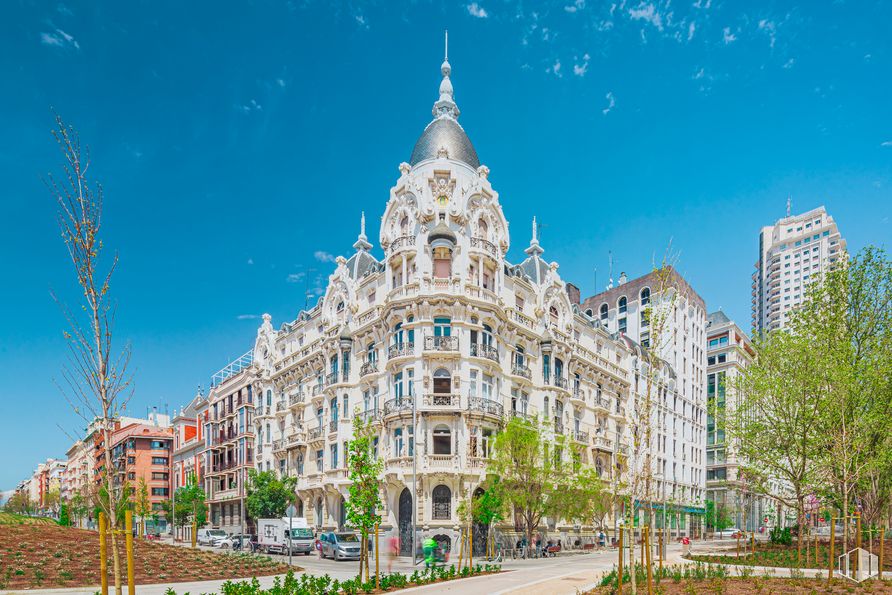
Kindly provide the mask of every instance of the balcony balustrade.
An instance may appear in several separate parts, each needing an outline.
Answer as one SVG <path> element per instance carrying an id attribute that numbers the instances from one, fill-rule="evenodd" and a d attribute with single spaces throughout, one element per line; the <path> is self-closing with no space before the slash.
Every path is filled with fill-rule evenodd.
<path id="1" fill-rule="evenodd" d="M 489 359 L 496 362 L 499 361 L 498 349 L 492 345 L 482 344 L 471 344 L 470 356 Z"/>
<path id="2" fill-rule="evenodd" d="M 546 378 L 546 383 L 556 387 L 568 390 L 568 383 L 567 378 L 555 375 L 550 377 Z"/>
<path id="3" fill-rule="evenodd" d="M 275 408 L 275 409 L 277 413 L 286 411 L 288 407 L 287 403 L 283 400 L 281 400 L 276 403 Z"/>
<path id="4" fill-rule="evenodd" d="M 425 351 L 436 351 L 438 352 L 459 351 L 459 342 L 457 336 L 429 336 L 425 338 L 424 347 Z"/>
<path id="5" fill-rule="evenodd" d="M 401 357 L 410 356 L 414 354 L 414 342 L 404 342 L 391 345 L 388 349 L 388 358 L 391 359 Z"/>
<path id="6" fill-rule="evenodd" d="M 415 237 L 413 236 L 406 235 L 397 238 L 389 245 L 388 255 L 392 255 L 401 250 L 415 247 Z"/>
<path id="7" fill-rule="evenodd" d="M 458 455 L 451 454 L 447 455 L 441 454 L 431 454 L 425 456 L 425 464 L 428 469 L 454 469 L 458 467 L 459 459 Z"/>
<path id="8" fill-rule="evenodd" d="M 511 418 L 517 418 L 529 422 L 535 421 L 535 416 L 527 412 L 512 409 L 509 413 Z"/>
<path id="9" fill-rule="evenodd" d="M 491 242 L 485 239 L 476 237 L 472 237 L 470 241 L 470 247 L 481 250 L 493 256 L 497 256 L 497 249 L 495 245 Z"/>
<path id="10" fill-rule="evenodd" d="M 311 392 L 311 396 L 314 397 L 318 396 L 322 393 L 323 389 L 323 385 L 318 383 L 312 386 Z"/>
<path id="11" fill-rule="evenodd" d="M 325 382 L 326 386 L 330 386 L 338 383 L 338 372 L 333 372 L 328 374 L 327 374 L 325 378 Z"/>
<path id="12" fill-rule="evenodd" d="M 338 431 L 338 423 L 339 423 L 337 419 L 329 421 L 329 433 L 333 433 Z"/>
<path id="13" fill-rule="evenodd" d="M 384 415 L 387 415 L 407 411 L 412 411 L 413 407 L 413 396 L 403 396 L 398 398 L 390 399 L 384 403 Z"/>
<path id="14" fill-rule="evenodd" d="M 380 422 L 382 417 L 382 412 L 378 409 L 372 409 L 364 411 L 358 412 L 356 417 L 361 420 L 365 423 L 373 423 Z"/>
<path id="15" fill-rule="evenodd" d="M 460 394 L 444 393 L 428 393 L 423 395 L 423 403 L 425 406 L 442 407 L 458 407 L 460 404 Z"/>
<path id="16" fill-rule="evenodd" d="M 512 374 L 516 376 L 522 377 L 528 380 L 532 379 L 531 378 L 531 371 L 529 367 L 523 364 L 514 363 L 512 367 Z"/>
<path id="17" fill-rule="evenodd" d="M 360 371 L 360 375 L 364 376 L 376 373 L 378 372 L 378 367 L 376 361 L 365 361 L 361 366 Z"/>
<path id="18" fill-rule="evenodd" d="M 308 431 L 308 441 L 311 442 L 318 440 L 323 439 L 323 427 L 319 425 L 318 427 L 312 428 Z"/>
<path id="19" fill-rule="evenodd" d="M 581 430 L 576 430 L 574 433 L 574 437 L 575 441 L 585 444 L 589 443 L 589 433 Z"/>
<path id="20" fill-rule="evenodd" d="M 535 328 L 535 321 L 531 317 L 527 316 L 520 311 L 516 309 L 512 309 L 510 312 L 510 320 L 527 328 L 531 329 Z"/>
<path id="21" fill-rule="evenodd" d="M 502 419 L 504 412 L 504 408 L 502 404 L 494 400 L 483 397 L 469 397 L 468 401 L 468 410 L 474 412 L 478 412 L 497 417 Z"/>
<path id="22" fill-rule="evenodd" d="M 289 406 L 293 406 L 298 405 L 304 403 L 305 399 L 303 394 L 295 394 L 289 396 Z"/>

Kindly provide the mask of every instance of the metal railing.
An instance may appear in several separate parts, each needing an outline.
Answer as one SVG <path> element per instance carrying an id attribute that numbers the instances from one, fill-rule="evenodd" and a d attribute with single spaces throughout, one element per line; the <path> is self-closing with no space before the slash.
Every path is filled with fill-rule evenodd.
<path id="1" fill-rule="evenodd" d="M 423 404 L 426 406 L 443 406 L 450 407 L 448 406 L 456 407 L 460 405 L 460 395 L 451 393 L 426 393 L 423 397 Z"/>
<path id="2" fill-rule="evenodd" d="M 471 248 L 475 248 L 480 249 L 489 253 L 496 257 L 497 254 L 496 245 L 486 239 L 475 237 L 471 237 L 470 244 Z"/>
<path id="3" fill-rule="evenodd" d="M 408 396 L 404 396 L 388 400 L 384 404 L 384 414 L 387 415 L 393 413 L 405 411 L 412 411 L 414 398 L 410 395 Z"/>
<path id="4" fill-rule="evenodd" d="M 501 418 L 504 413 L 504 408 L 502 404 L 494 400 L 482 397 L 469 397 L 468 404 L 468 411 L 474 411 L 481 412 L 485 414 L 492 415 Z"/>
<path id="5" fill-rule="evenodd" d="M 392 359 L 397 357 L 408 356 L 414 354 L 414 342 L 404 342 L 391 345 L 388 349 L 388 358 Z"/>
<path id="6" fill-rule="evenodd" d="M 486 344 L 475 344 L 470 345 L 471 349 L 470 354 L 472 356 L 486 358 L 498 362 L 499 360 L 498 351 L 496 347 Z"/>
<path id="7" fill-rule="evenodd" d="M 361 366 L 360 371 L 360 375 L 363 376 L 379 372 L 378 371 L 377 361 L 365 361 Z"/>
<path id="8" fill-rule="evenodd" d="M 413 236 L 406 235 L 395 239 L 390 245 L 388 252 L 388 254 L 393 254 L 400 250 L 414 245 L 415 241 L 415 237 Z"/>
<path id="9" fill-rule="evenodd" d="M 514 363 L 512 367 L 512 374 L 518 376 L 531 380 L 531 369 L 527 366 L 522 364 Z"/>

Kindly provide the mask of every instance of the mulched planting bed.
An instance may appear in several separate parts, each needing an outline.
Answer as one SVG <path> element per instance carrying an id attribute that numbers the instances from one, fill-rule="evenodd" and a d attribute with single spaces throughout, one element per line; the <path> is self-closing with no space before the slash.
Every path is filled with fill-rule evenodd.
<path id="1" fill-rule="evenodd" d="M 99 561 L 99 537 L 97 532 L 54 525 L 27 524 L 23 525 L 4 525 L 0 533 L 0 589 L 31 589 L 90 586 L 100 584 Z M 167 583 L 237 578 L 283 574 L 289 570 L 289 566 L 274 561 L 267 557 L 244 554 L 223 554 L 197 549 L 161 544 L 143 539 L 134 539 L 135 580 L 137 584 Z M 123 534 L 118 538 L 122 579 L 126 585 L 126 559 Z M 111 547 L 108 548 L 109 583 L 113 585 L 112 572 L 113 565 Z"/>
<path id="2" fill-rule="evenodd" d="M 838 595 L 859 594 L 892 594 L 892 581 L 882 581 L 870 580 L 860 584 L 838 579 L 833 580 L 829 586 L 826 580 L 802 579 L 789 579 L 752 577 L 748 579 L 718 579 L 692 580 L 684 579 L 678 582 L 663 580 L 659 585 L 655 585 L 655 593 L 667 595 L 685 595 L 705 593 L 714 594 L 741 595 L 762 594 L 766 595 L 811 594 L 834 594 Z M 600 587 L 587 592 L 583 595 L 604 595 L 616 593 L 616 587 Z M 638 593 L 646 593 L 646 585 L 638 584 Z M 623 593 L 632 593 L 629 585 L 623 585 Z"/>
<path id="3" fill-rule="evenodd" d="M 773 544 L 759 544 L 754 554 L 737 556 L 735 550 L 725 555 L 699 555 L 689 556 L 691 560 L 703 562 L 735 565 L 780 567 L 793 568 L 797 567 L 797 551 L 795 543 L 790 546 L 785 546 Z M 802 568 L 828 568 L 829 542 L 823 542 L 818 545 L 816 558 L 813 544 L 807 559 L 804 545 L 802 551 L 801 564 Z M 892 572 L 892 542 L 885 540 L 883 565 L 884 571 Z M 842 554 L 842 541 L 838 540 L 834 547 L 834 559 Z M 879 541 L 875 539 L 872 550 L 874 554 L 879 555 Z M 872 551 L 866 540 L 862 545 L 863 550 Z M 850 539 L 848 550 L 855 549 L 854 542 Z"/>

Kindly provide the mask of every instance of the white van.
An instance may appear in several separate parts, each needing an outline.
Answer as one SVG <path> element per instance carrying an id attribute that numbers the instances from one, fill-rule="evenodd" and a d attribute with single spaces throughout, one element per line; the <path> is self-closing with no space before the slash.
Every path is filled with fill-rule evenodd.
<path id="1" fill-rule="evenodd" d="M 215 547 L 219 546 L 220 542 L 228 537 L 225 531 L 220 529 L 208 528 L 198 529 L 196 536 L 197 545 L 206 545 Z"/>
<path id="2" fill-rule="evenodd" d="M 288 553 L 289 543 L 292 554 L 302 553 L 308 555 L 314 551 L 315 539 L 313 531 L 309 526 L 305 518 L 292 518 L 289 532 L 289 519 L 286 517 L 278 519 L 258 519 L 257 524 L 257 548 L 263 552 L 284 554 Z"/>

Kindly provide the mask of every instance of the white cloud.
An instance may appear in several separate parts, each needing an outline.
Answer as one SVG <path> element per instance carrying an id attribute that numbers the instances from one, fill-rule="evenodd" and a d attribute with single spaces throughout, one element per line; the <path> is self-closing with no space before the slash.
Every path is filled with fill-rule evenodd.
<path id="1" fill-rule="evenodd" d="M 770 47 L 774 48 L 776 40 L 776 24 L 772 21 L 765 19 L 761 19 L 758 24 L 759 29 L 765 32 L 769 35 L 770 43 Z"/>
<path id="2" fill-rule="evenodd" d="M 55 29 L 55 31 L 50 33 L 44 32 L 41 33 L 40 38 L 42 44 L 52 46 L 66 48 L 73 47 L 74 49 L 79 50 L 80 46 L 73 36 L 60 29 Z"/>
<path id="3" fill-rule="evenodd" d="M 476 2 L 473 2 L 466 7 L 469 14 L 474 17 L 484 19 L 489 17 L 488 12 L 480 5 Z"/>
<path id="4" fill-rule="evenodd" d="M 296 283 L 302 281 L 306 276 L 305 272 L 301 272 L 293 273 L 289 274 L 286 278 L 286 282 L 291 283 Z"/>
<path id="5" fill-rule="evenodd" d="M 315 259 L 321 262 L 335 262 L 335 256 L 330 253 L 323 251 L 317 251 L 313 253 Z"/>
<path id="6" fill-rule="evenodd" d="M 695 80 L 699 80 L 704 78 L 705 76 L 705 70 L 702 66 L 699 70 L 692 75 L 692 79 Z"/>
<path id="7" fill-rule="evenodd" d="M 723 30 L 723 40 L 726 45 L 730 44 L 737 40 L 737 35 L 734 33 L 732 33 L 730 27 L 725 27 Z"/>
<path id="8" fill-rule="evenodd" d="M 574 13 L 585 8 L 585 0 L 577 0 L 571 5 L 565 5 L 564 10 L 569 13 Z"/>
<path id="9" fill-rule="evenodd" d="M 790 69 L 794 66 L 796 61 L 795 58 L 790 58 L 784 63 L 782 67 L 785 69 Z"/>
<path id="10" fill-rule="evenodd" d="M 702 0 L 698 0 L 692 5 L 696 8 L 701 9 L 709 9 L 711 5 L 711 0 L 706 0 L 705 2 Z"/>
<path id="11" fill-rule="evenodd" d="M 65 5 L 63 3 L 59 3 L 56 8 L 59 13 L 65 16 L 73 16 L 73 12 Z"/>
<path id="12" fill-rule="evenodd" d="M 691 41 L 694 35 L 696 27 L 696 25 L 693 21 L 689 24 L 687 40 Z"/>
<path id="13" fill-rule="evenodd" d="M 243 314 L 237 316 L 238 321 L 239 320 L 253 320 L 258 319 L 261 317 L 259 315 L 253 314 Z"/>
<path id="14" fill-rule="evenodd" d="M 561 72 L 562 66 L 560 60 L 556 60 L 554 64 L 546 69 L 546 72 L 549 72 L 560 78 L 563 76 Z"/>
<path id="15" fill-rule="evenodd" d="M 647 3 L 641 3 L 635 8 L 629 10 L 629 14 L 632 20 L 643 20 L 650 23 L 661 32 L 663 29 L 663 20 L 661 15 L 653 4 Z"/>
<path id="16" fill-rule="evenodd" d="M 885 141 L 881 143 L 881 146 L 884 147 L 892 147 L 892 140 L 888 140 L 890 141 Z"/>
<path id="17" fill-rule="evenodd" d="M 573 71 L 576 76 L 582 77 L 586 74 L 590 59 L 590 55 L 587 53 L 583 56 L 581 64 L 574 64 Z"/>
<path id="18" fill-rule="evenodd" d="M 277 78 L 276 81 L 275 81 L 278 86 L 283 88 L 286 86 L 286 82 L 281 78 Z"/>
<path id="19" fill-rule="evenodd" d="M 354 16 L 355 20 L 360 27 L 365 29 L 369 29 L 369 25 L 366 20 L 364 16 L 362 14 L 358 14 Z"/>
<path id="20" fill-rule="evenodd" d="M 247 261 L 247 264 L 250 265 L 254 265 L 254 261 L 253 258 L 249 258 Z"/>
<path id="21" fill-rule="evenodd" d="M 250 113 L 256 111 L 262 111 L 262 105 L 252 98 L 247 104 L 243 104 L 237 107 L 244 113 Z"/>
<path id="22" fill-rule="evenodd" d="M 615 98 L 612 92 L 608 92 L 605 97 L 608 102 L 608 106 L 601 110 L 603 115 L 607 115 L 614 107 L 616 103 Z"/>

